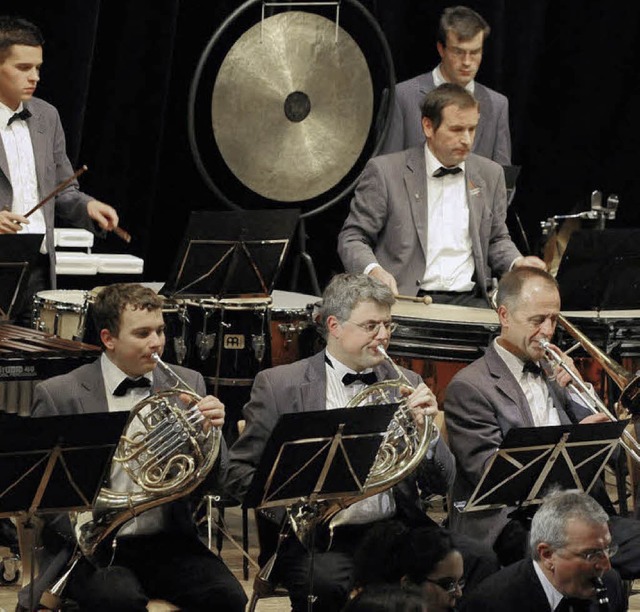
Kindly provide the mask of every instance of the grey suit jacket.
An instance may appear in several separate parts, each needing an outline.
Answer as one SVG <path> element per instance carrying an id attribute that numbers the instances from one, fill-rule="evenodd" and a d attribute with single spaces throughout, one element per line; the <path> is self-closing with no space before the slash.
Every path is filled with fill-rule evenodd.
<path id="1" fill-rule="evenodd" d="M 396 279 L 400 294 L 415 295 L 425 273 L 428 208 L 426 185 L 426 165 L 424 147 L 416 147 L 407 150 L 373 158 L 367 163 L 352 199 L 350 211 L 338 238 L 338 252 L 346 271 L 361 274 L 369 263 L 377 262 Z M 520 254 L 510 237 L 506 225 L 506 194 L 504 174 L 500 166 L 485 158 L 470 153 L 465 163 L 469 222 L 476 278 L 486 299 L 486 286 L 494 275 L 500 277 Z"/>
<path id="2" fill-rule="evenodd" d="M 262 371 L 256 376 L 249 401 L 243 411 L 247 426 L 230 451 L 230 462 L 227 484 L 228 493 L 238 499 L 243 499 L 248 489 L 271 433 L 281 415 L 287 413 L 319 411 L 326 409 L 326 377 L 324 356 L 326 352 L 322 351 L 312 357 L 290 364 Z M 455 467 L 453 457 L 443 440 L 436 442 L 433 460 L 423 462 L 425 469 L 436 469 L 443 474 L 446 484 L 443 491 L 433 491 L 444 494 L 454 479 Z M 379 380 L 396 378 L 395 372 L 386 362 L 375 368 Z M 416 373 L 403 370 L 412 383 L 417 385 L 422 380 Z M 264 512 L 267 517 L 277 522 L 282 513 Z"/>
<path id="3" fill-rule="evenodd" d="M 388 132 L 380 153 L 390 153 L 425 144 L 425 137 L 421 123 L 421 105 L 426 94 L 435 89 L 433 73 L 429 72 L 396 85 L 394 103 Z M 505 96 L 475 81 L 474 96 L 479 104 L 480 117 L 474 140 L 472 151 L 481 156 L 486 157 L 502 165 L 511 165 L 511 140 L 510 136 L 508 100 Z"/>
<path id="4" fill-rule="evenodd" d="M 492 344 L 488 347 L 485 355 L 456 374 L 447 387 L 444 408 L 449 443 L 457 462 L 457 472 L 452 493 L 453 502 L 468 500 L 481 478 L 491 458 L 509 430 L 513 428 L 535 426 L 527 400 L 520 386 Z M 508 510 L 491 510 L 461 514 L 454 509 L 452 517 L 452 528 L 491 545 L 508 521 Z M 549 383 L 549 389 L 563 425 L 578 421 L 590 414 L 587 409 L 571 401 L 567 392 L 554 383 Z"/>
<path id="5" fill-rule="evenodd" d="M 46 102 L 37 98 L 24 102 L 24 106 L 33 114 L 27 121 L 33 148 L 39 197 L 43 199 L 56 188 L 58 184 L 72 176 L 74 171 L 66 154 L 65 137 L 57 110 Z M 97 233 L 96 227 L 87 213 L 86 204 L 93 198 L 79 191 L 76 180 L 55 197 L 55 202 L 50 202 L 41 209 L 44 215 L 46 227 L 45 241 L 51 264 L 51 284 L 55 288 L 55 257 L 53 227 L 56 214 L 63 222 Z M 2 141 L 0 138 L 0 209 L 10 209 L 13 201 L 13 192 L 7 159 Z"/>

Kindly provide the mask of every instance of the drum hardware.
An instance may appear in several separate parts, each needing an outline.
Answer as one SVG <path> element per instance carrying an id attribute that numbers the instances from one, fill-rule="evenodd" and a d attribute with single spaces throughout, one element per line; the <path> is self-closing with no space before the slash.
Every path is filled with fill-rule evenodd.
<path id="1" fill-rule="evenodd" d="M 254 350 L 254 354 L 257 361 L 261 363 L 264 358 L 266 349 L 266 343 L 264 333 L 259 335 L 251 335 L 252 346 Z"/>
<path id="2" fill-rule="evenodd" d="M 177 364 L 182 365 L 187 355 L 187 336 L 189 321 L 188 313 L 186 307 L 180 307 L 178 314 L 178 319 L 180 323 L 181 329 L 180 335 L 175 337 L 173 340 L 174 351 Z"/>
<path id="3" fill-rule="evenodd" d="M 205 361 L 209 356 L 212 348 L 214 347 L 216 339 L 216 333 L 207 333 L 207 326 L 208 320 L 212 314 L 212 310 L 205 310 L 203 318 L 203 330 L 196 333 L 196 346 L 198 350 L 198 356 L 201 361 Z"/>

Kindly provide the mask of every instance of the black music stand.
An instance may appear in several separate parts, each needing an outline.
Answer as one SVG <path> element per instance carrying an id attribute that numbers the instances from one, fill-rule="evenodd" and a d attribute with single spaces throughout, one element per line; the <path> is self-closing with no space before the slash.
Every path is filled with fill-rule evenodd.
<path id="1" fill-rule="evenodd" d="M 559 266 L 557 278 L 559 284 L 563 310 L 575 310 L 637 309 L 640 302 L 640 277 L 637 272 L 640 268 L 640 229 L 626 229 L 582 230 L 572 233 Z"/>
<path id="2" fill-rule="evenodd" d="M 463 513 L 516 506 L 520 509 L 541 504 L 545 490 L 555 484 L 564 489 L 577 488 L 588 493 L 596 482 L 606 463 L 616 449 L 621 435 L 629 420 L 604 423 L 515 428 L 508 431 L 500 447 L 492 459 L 468 502 L 454 502 L 454 507 Z"/>
<path id="3" fill-rule="evenodd" d="M 211 297 L 220 298 L 251 295 L 268 296 L 273 289 L 277 276 L 281 269 L 300 215 L 300 210 L 276 210 L 272 211 L 246 211 L 222 212 L 200 211 L 192 212 L 174 267 L 168 281 L 161 291 L 162 295 L 181 298 Z"/>
<path id="4" fill-rule="evenodd" d="M 32 419 L 0 414 L 0 510 L 0 517 L 15 517 L 18 523 L 21 551 L 31 549 L 31 562 L 35 557 L 35 541 L 33 519 L 35 515 L 91 509 L 104 480 L 114 452 L 128 417 L 128 412 L 116 412 L 60 416 Z M 22 570 L 30 575 L 30 609 L 34 609 L 34 563 L 29 566 Z"/>
<path id="5" fill-rule="evenodd" d="M 294 508 L 310 517 L 316 516 L 318 505 L 322 502 L 343 499 L 362 495 L 367 477 L 374 463 L 379 447 L 397 408 L 397 404 L 381 405 L 287 414 L 281 416 L 272 432 L 243 504 L 245 508 L 266 508 L 286 506 L 289 512 Z M 312 529 L 310 547 L 310 570 L 309 611 L 314 602 L 313 589 L 314 530 Z"/>
<path id="6" fill-rule="evenodd" d="M 29 296 L 25 295 L 29 273 L 37 258 L 44 236 L 43 234 L 1 234 L 0 239 L 0 320 L 9 320 L 18 305 L 18 308 Z"/>

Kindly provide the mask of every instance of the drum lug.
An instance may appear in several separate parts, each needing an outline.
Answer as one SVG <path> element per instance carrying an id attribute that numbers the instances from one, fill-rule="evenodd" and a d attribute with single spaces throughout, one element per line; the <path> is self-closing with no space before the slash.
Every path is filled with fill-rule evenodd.
<path id="1" fill-rule="evenodd" d="M 251 339 L 255 357 L 258 362 L 261 363 L 263 359 L 265 354 L 266 346 L 265 338 L 264 334 L 259 335 L 255 335 L 251 334 Z"/>

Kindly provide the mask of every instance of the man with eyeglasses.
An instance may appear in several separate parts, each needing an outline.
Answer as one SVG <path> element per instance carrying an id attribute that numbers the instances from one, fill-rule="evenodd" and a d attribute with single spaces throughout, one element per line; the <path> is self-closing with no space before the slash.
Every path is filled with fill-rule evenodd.
<path id="1" fill-rule="evenodd" d="M 479 101 L 480 118 L 472 150 L 476 154 L 486 157 L 502 165 L 511 165 L 511 146 L 508 101 L 505 96 L 479 83 L 474 80 L 482 61 L 483 45 L 490 32 L 489 24 L 478 13 L 465 6 L 446 7 L 440 19 L 437 37 L 437 49 L 442 62 L 432 70 L 396 85 L 391 122 L 381 153 L 391 153 L 424 144 L 425 136 L 421 128 L 420 106 L 425 95 L 443 83 L 455 83 L 465 88 Z"/>
<path id="2" fill-rule="evenodd" d="M 323 295 L 320 319 L 326 339 L 326 350 L 298 362 L 262 371 L 256 376 L 249 401 L 244 408 L 246 427 L 230 451 L 230 467 L 227 482 L 228 494 L 243 500 L 259 463 L 268 440 L 280 414 L 329 410 L 346 406 L 353 397 L 375 381 L 397 379 L 397 374 L 376 348 L 388 348 L 391 331 L 396 327 L 391 320 L 391 307 L 395 299 L 388 286 L 366 275 L 339 274 L 332 279 Z M 428 521 L 422 500 L 431 494 L 445 494 L 453 479 L 455 468 L 451 453 L 439 435 L 434 435 L 425 458 L 414 474 L 389 490 L 355 504 L 342 512 L 329 552 L 317 552 L 313 558 L 313 594 L 317 597 L 313 607 L 315 612 L 339 610 L 345 602 L 353 573 L 353 552 L 371 525 L 378 521 L 393 517 L 409 522 Z M 307 610 L 310 587 L 310 555 L 295 537 L 289 537 L 281 544 L 272 575 L 273 579 L 287 587 L 294 610 Z M 408 406 L 420 419 L 435 416 L 438 404 L 434 395 L 417 374 L 403 369 L 404 374 L 415 388 L 408 391 Z M 469 554 L 469 570 L 485 576 L 496 567 L 493 556 L 473 545 Z M 284 517 L 284 509 L 268 509 L 259 514 L 260 534 L 272 533 Z M 262 548 L 261 565 L 267 560 L 269 552 Z"/>
<path id="3" fill-rule="evenodd" d="M 586 493 L 575 490 L 553 492 L 547 496 L 533 518 L 530 533 L 530 556 L 501 570 L 485 580 L 466 596 L 460 607 L 461 612 L 530 612 L 625 611 L 627 604 L 620 578 L 616 572 L 611 570 L 611 559 L 617 550 L 607 526 L 608 516 L 601 506 Z M 598 602 L 602 595 L 596 591 L 595 581 L 603 580 L 609 607 Z"/>

